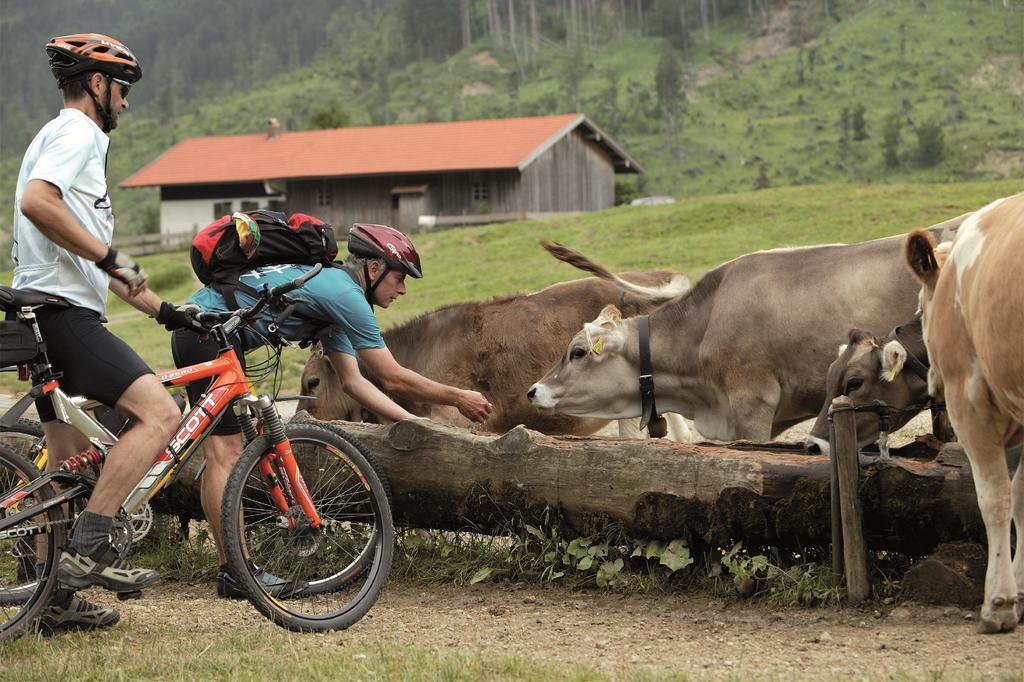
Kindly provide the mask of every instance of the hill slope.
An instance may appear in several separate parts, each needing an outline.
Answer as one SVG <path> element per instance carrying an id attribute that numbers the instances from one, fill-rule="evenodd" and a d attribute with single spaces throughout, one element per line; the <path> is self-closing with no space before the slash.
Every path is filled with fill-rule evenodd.
<path id="1" fill-rule="evenodd" d="M 765 187 L 832 182 L 951 181 L 979 178 L 1024 177 L 1024 0 L 1012 0 L 1008 9 L 997 3 L 932 0 L 927 3 L 792 0 L 775 5 L 771 13 L 747 15 L 743 4 L 723 2 L 723 17 L 704 34 L 692 26 L 683 51 L 676 30 L 658 18 L 672 17 L 681 0 L 637 0 L 636 7 L 647 7 L 646 23 L 637 26 L 632 14 L 615 25 L 615 12 L 635 3 L 595 2 L 602 11 L 591 33 L 570 40 L 556 23 L 562 3 L 538 2 L 544 23 L 534 56 L 524 61 L 525 36 L 514 50 L 506 34 L 487 35 L 447 58 L 410 59 L 411 47 L 391 54 L 389 46 L 402 42 L 401 2 L 380 3 L 377 15 L 353 0 L 331 14 L 328 2 L 309 6 L 319 22 L 323 42 L 260 72 L 257 62 L 206 82 L 198 79 L 195 91 L 181 85 L 173 61 L 158 55 L 134 95 L 133 110 L 113 137 L 108 173 L 115 184 L 182 139 L 194 135 L 260 131 L 267 116 L 279 117 L 288 129 L 308 128 L 312 121 L 360 124 L 542 114 L 582 110 L 618 139 L 650 172 L 640 181 L 645 192 L 690 196 Z M 122 234 L 156 229 L 157 196 L 155 190 L 112 191 Z M 9 229 L 13 189 L 23 149 L 6 140 L 0 155 L 0 237 Z M 944 155 L 928 167 L 917 161 L 917 134 L 926 123 L 938 126 Z M 891 169 L 883 162 L 883 129 L 891 115 L 900 125 Z M 193 1 L 176 10 L 160 2 L 166 21 L 197 10 Z M 41 54 L 31 66 L 34 83 L 49 79 Z M 49 116 L 43 108 L 26 112 L 36 129 Z M 287 47 L 296 28 L 270 46 L 262 34 L 260 47 Z M 681 67 L 676 77 L 658 67 L 669 61 Z M 146 15 L 137 9 L 128 28 L 138 27 Z M 6 17 L 0 27 L 10 34 L 17 18 Z M 693 1 L 685 0 L 693 25 Z M 232 19 L 211 14 L 211 23 Z"/>

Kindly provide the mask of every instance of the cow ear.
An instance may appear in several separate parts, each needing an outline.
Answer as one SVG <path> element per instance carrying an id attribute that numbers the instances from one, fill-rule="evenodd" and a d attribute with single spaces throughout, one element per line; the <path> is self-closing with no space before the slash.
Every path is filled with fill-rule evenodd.
<path id="1" fill-rule="evenodd" d="M 602 359 L 612 352 L 619 351 L 623 345 L 623 337 L 620 330 L 615 329 L 611 329 L 591 323 L 587 323 L 584 328 L 587 343 L 591 353 L 598 359 Z"/>
<path id="2" fill-rule="evenodd" d="M 933 237 L 927 230 L 915 230 L 908 235 L 904 247 L 904 256 L 909 267 L 927 289 L 934 290 L 939 274 L 939 264 L 935 255 L 935 242 Z"/>
<path id="3" fill-rule="evenodd" d="M 882 366 L 881 377 L 884 382 L 892 382 L 903 368 L 907 355 L 906 349 L 897 341 L 894 340 L 887 343 L 882 350 Z"/>
<path id="4" fill-rule="evenodd" d="M 602 309 L 598 317 L 593 322 L 594 325 L 602 326 L 607 325 L 613 325 L 621 321 L 621 314 L 619 310 L 615 305 L 609 304 Z"/>

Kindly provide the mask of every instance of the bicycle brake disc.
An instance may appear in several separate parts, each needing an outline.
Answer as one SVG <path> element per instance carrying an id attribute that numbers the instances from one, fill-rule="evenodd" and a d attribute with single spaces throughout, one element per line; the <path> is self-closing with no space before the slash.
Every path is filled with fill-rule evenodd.
<path id="1" fill-rule="evenodd" d="M 300 557 L 308 557 L 315 553 L 319 547 L 323 537 L 318 530 L 310 526 L 303 509 L 299 506 L 293 506 L 286 515 L 279 516 L 277 526 L 290 531 L 288 552 Z"/>

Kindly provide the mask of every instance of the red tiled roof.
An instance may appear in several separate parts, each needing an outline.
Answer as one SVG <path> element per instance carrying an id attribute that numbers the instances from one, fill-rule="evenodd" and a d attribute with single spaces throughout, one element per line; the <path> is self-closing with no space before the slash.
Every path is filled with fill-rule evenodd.
<path id="1" fill-rule="evenodd" d="M 541 117 L 364 127 L 280 133 L 276 139 L 268 140 L 265 134 L 195 137 L 181 142 L 122 183 L 122 187 L 192 184 L 212 184 L 306 178 L 441 172 L 445 171 L 523 168 L 554 142 L 582 123 L 597 130 L 581 113 Z M 595 138 L 609 143 L 608 151 L 628 168 L 634 161 L 601 134 Z"/>

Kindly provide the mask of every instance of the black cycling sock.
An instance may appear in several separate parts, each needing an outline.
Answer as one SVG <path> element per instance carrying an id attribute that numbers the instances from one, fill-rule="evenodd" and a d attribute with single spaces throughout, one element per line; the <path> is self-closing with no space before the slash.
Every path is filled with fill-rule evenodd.
<path id="1" fill-rule="evenodd" d="M 113 528 L 113 518 L 84 510 L 80 515 L 76 524 L 70 548 L 79 554 L 101 560 L 105 563 L 109 563 L 112 558 L 113 553 L 110 541 Z"/>

